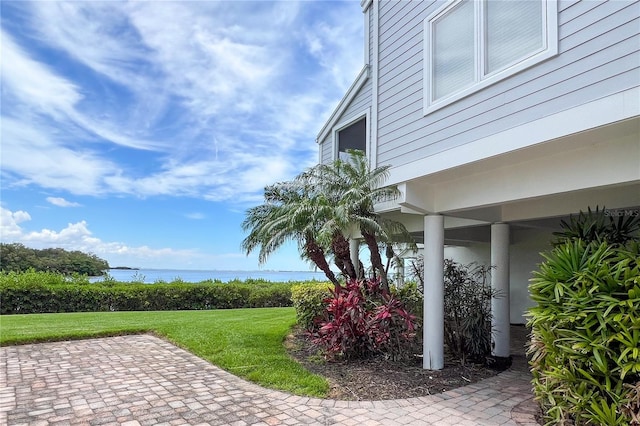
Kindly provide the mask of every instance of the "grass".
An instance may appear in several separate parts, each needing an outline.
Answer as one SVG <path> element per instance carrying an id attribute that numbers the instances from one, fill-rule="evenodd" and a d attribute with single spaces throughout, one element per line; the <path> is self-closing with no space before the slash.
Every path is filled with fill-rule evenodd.
<path id="1" fill-rule="evenodd" d="M 296 321 L 294 308 L 246 309 L 191 311 L 107 312 L 13 315 L 1 315 L 0 320 L 0 345 L 20 344 L 152 332 L 204 359 L 236 375 L 266 387 L 306 396 L 325 397 L 329 388 L 325 378 L 311 373 L 289 357 L 282 342 Z"/>

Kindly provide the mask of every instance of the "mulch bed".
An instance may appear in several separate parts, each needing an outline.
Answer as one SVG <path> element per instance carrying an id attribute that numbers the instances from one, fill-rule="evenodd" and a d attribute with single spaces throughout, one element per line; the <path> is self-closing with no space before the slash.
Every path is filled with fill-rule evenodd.
<path id="1" fill-rule="evenodd" d="M 328 398 L 340 400 L 376 400 L 399 399 L 432 395 L 473 383 L 498 374 L 501 370 L 489 368 L 484 365 L 468 364 L 464 366 L 445 355 L 445 368 L 437 371 L 422 369 L 422 357 L 416 357 L 410 361 L 397 362 L 378 357 L 363 360 L 333 361 L 325 360 L 318 348 L 314 346 L 299 329 L 287 337 L 286 346 L 291 356 L 309 370 L 327 378 L 331 386 Z"/>

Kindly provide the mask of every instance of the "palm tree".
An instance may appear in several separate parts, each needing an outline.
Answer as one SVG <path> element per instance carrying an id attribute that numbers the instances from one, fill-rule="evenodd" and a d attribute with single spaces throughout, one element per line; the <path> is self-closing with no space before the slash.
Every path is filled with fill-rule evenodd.
<path id="1" fill-rule="evenodd" d="M 320 269 L 334 285 L 337 289 L 340 285 L 333 272 L 327 263 L 324 249 L 318 243 L 315 236 L 317 232 L 316 225 L 318 216 L 326 210 L 313 195 L 312 188 L 295 181 L 276 183 L 265 188 L 265 203 L 249 209 L 243 222 L 242 226 L 245 231 L 250 230 L 249 235 L 242 241 L 242 247 L 248 254 L 259 246 L 259 262 L 264 263 L 271 254 L 288 241 L 297 241 L 300 252 Z"/>
<path id="2" fill-rule="evenodd" d="M 330 164 L 320 164 L 302 173 L 291 181 L 277 183 L 265 188 L 265 203 L 248 210 L 242 227 L 250 232 L 243 242 L 242 247 L 248 253 L 260 246 L 259 259 L 261 263 L 285 242 L 291 240 L 297 241 L 300 249 L 304 256 L 314 262 L 339 289 L 340 285 L 324 256 L 332 252 L 336 265 L 346 278 L 358 279 L 359 264 L 354 265 L 351 257 L 349 241 L 356 229 L 361 234 L 370 252 L 374 276 L 378 276 L 384 289 L 389 290 L 386 269 L 381 259 L 379 243 L 386 245 L 398 240 L 413 244 L 411 237 L 402 223 L 389 220 L 377 214 L 374 209 L 376 203 L 397 198 L 400 191 L 395 187 L 382 186 L 388 175 L 388 166 L 371 169 L 365 156 L 361 151 L 350 151 L 350 161 L 337 160 Z"/>
<path id="3" fill-rule="evenodd" d="M 332 184 L 326 165 L 319 164 L 298 175 L 294 180 L 295 184 L 309 189 L 307 195 L 313 198 L 313 202 L 317 210 L 315 218 L 316 222 L 316 236 L 318 243 L 325 247 L 327 251 L 333 254 L 334 262 L 345 278 L 354 279 L 358 278 L 357 270 L 352 261 L 351 256 L 349 242 L 344 232 L 344 228 L 348 227 L 347 223 L 340 221 L 343 216 L 342 207 L 339 202 L 341 197 L 340 193 L 341 189 Z"/>
<path id="4" fill-rule="evenodd" d="M 376 203 L 395 199 L 401 194 L 396 186 L 383 186 L 389 174 L 389 165 L 371 169 L 365 154 L 361 151 L 351 150 L 349 161 L 337 160 L 333 163 L 319 165 L 310 171 L 315 181 L 320 183 L 321 190 L 334 204 L 333 210 L 327 221 L 320 230 L 320 240 L 324 240 L 323 235 L 330 235 L 332 241 L 344 251 L 346 246 L 348 255 L 348 242 L 344 236 L 357 227 L 370 252 L 370 258 L 374 274 L 380 277 L 382 287 L 388 291 L 387 273 L 380 254 L 379 243 L 389 244 L 396 240 L 415 245 L 409 233 L 401 223 L 384 218 L 375 212 L 374 207 Z M 352 273 L 348 276 L 356 277 L 356 271 L 350 261 Z"/>

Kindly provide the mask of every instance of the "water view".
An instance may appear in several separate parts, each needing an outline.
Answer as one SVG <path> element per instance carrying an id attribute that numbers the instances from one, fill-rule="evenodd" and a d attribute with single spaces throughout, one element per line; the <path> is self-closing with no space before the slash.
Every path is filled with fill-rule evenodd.
<path id="1" fill-rule="evenodd" d="M 231 281 L 236 279 L 245 280 L 250 278 L 255 279 L 262 279 L 273 282 L 304 281 L 311 280 L 326 281 L 325 273 L 310 271 L 243 271 L 189 270 L 149 269 L 110 269 L 107 274 L 117 281 L 125 282 L 138 281 L 146 283 L 165 282 L 171 282 L 179 279 L 185 282 L 190 282 L 194 283 L 209 280 L 219 280 L 223 282 Z M 104 277 L 94 277 L 92 281 L 99 281 L 104 279 Z"/>

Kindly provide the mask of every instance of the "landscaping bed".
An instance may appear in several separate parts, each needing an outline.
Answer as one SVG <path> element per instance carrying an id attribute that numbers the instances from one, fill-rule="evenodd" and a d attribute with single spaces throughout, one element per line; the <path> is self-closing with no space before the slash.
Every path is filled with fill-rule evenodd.
<path id="1" fill-rule="evenodd" d="M 331 388 L 327 398 L 342 400 L 378 400 L 399 399 L 432 395 L 473 383 L 498 374 L 500 370 L 470 363 L 464 366 L 445 356 L 445 368 L 438 371 L 426 370 L 422 369 L 422 357 L 416 357 L 411 361 L 396 362 L 379 357 L 360 360 L 338 361 L 326 361 L 317 348 L 313 345 L 299 329 L 294 329 L 294 332 L 287 337 L 286 346 L 290 355 L 307 369 L 328 379 Z"/>

